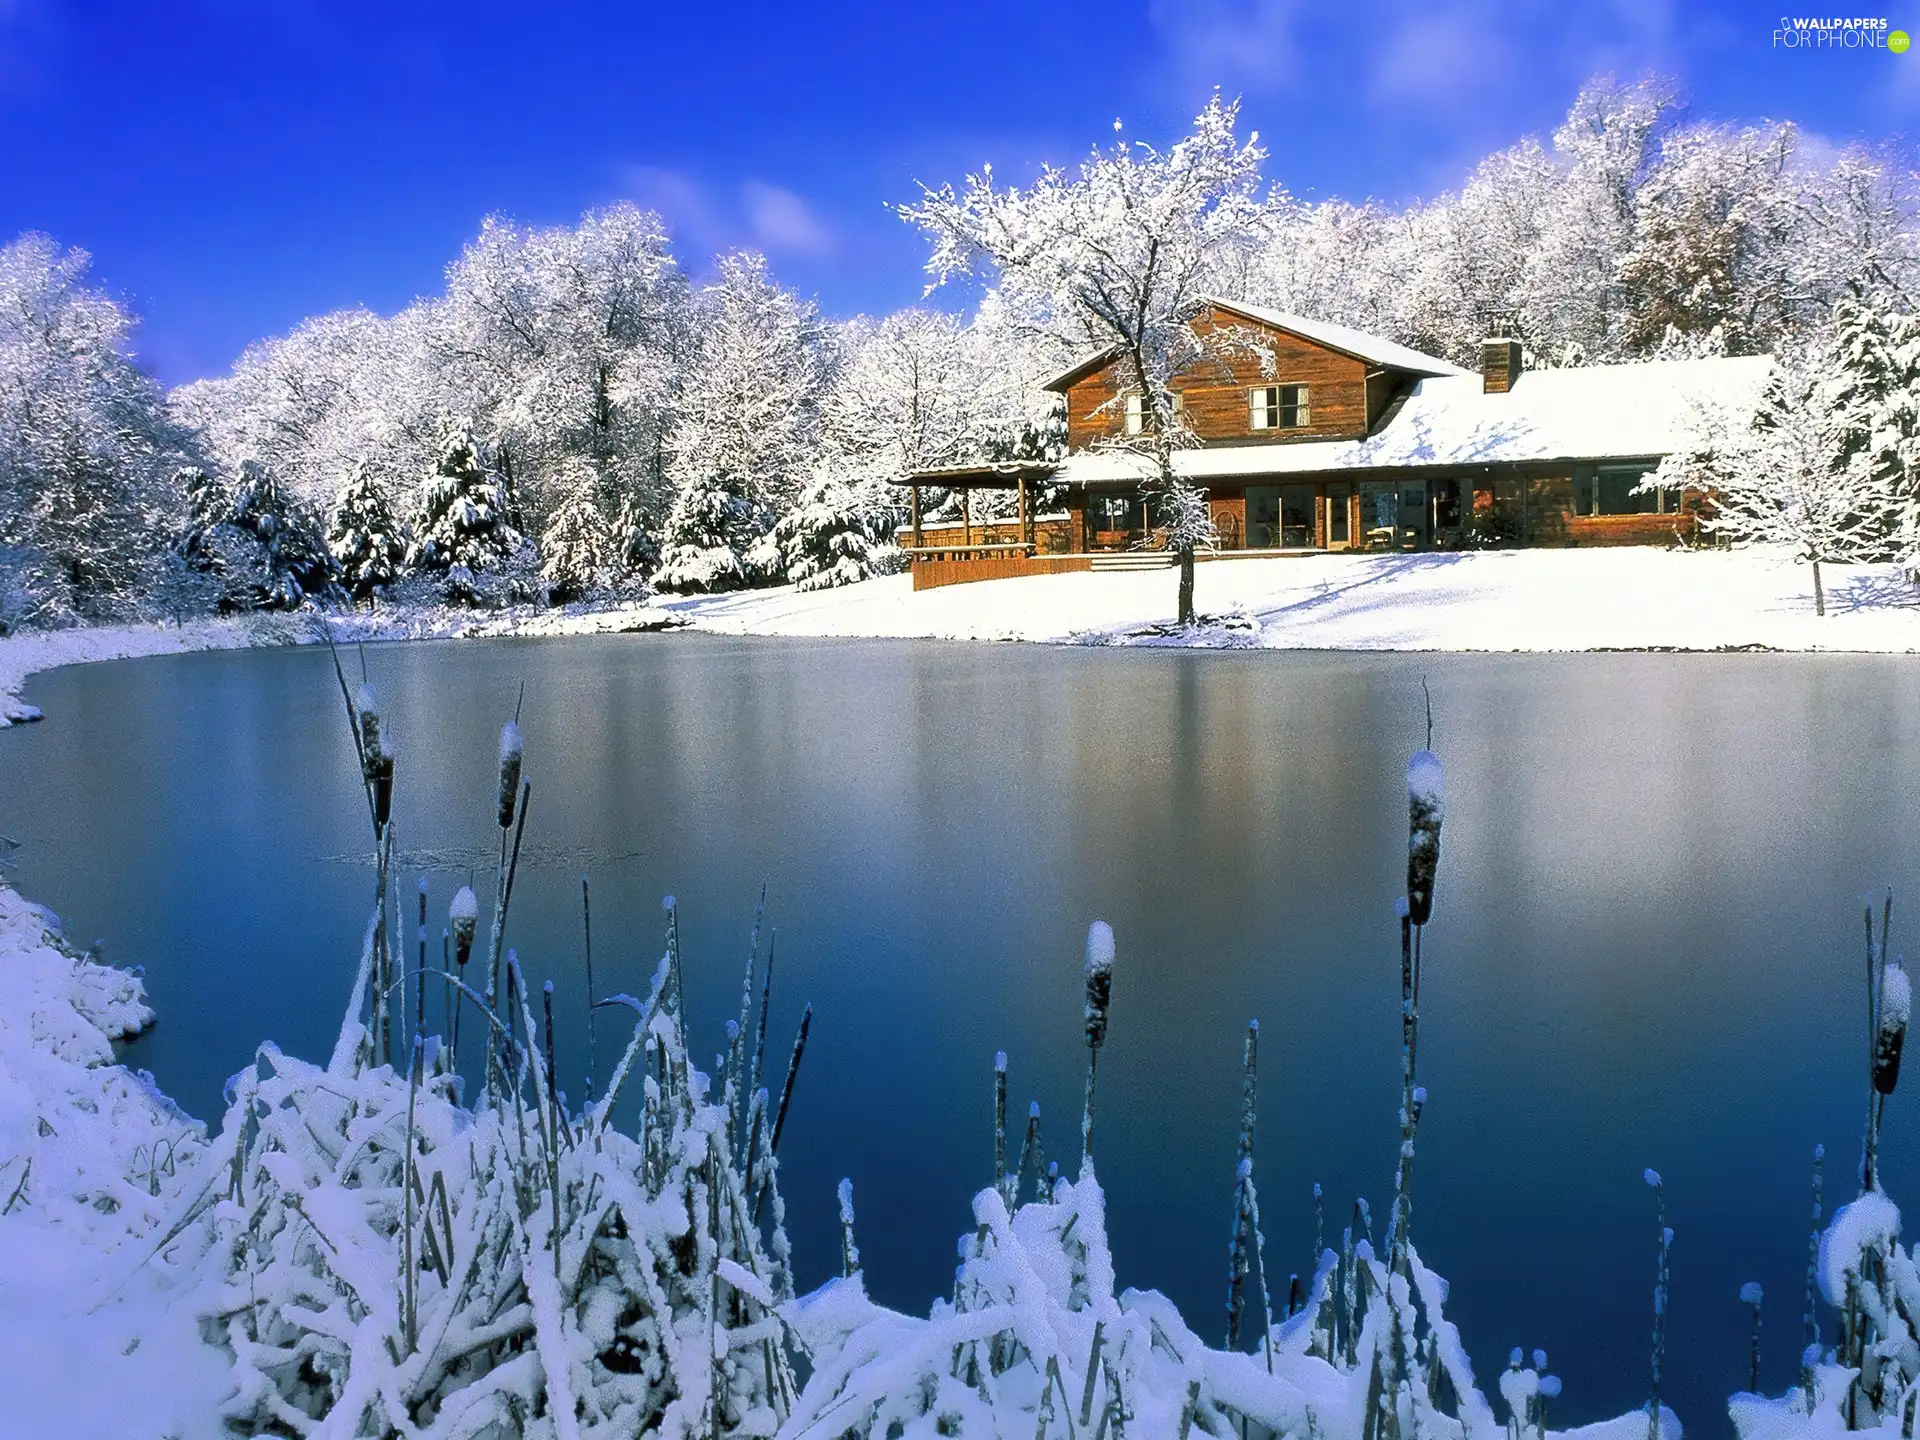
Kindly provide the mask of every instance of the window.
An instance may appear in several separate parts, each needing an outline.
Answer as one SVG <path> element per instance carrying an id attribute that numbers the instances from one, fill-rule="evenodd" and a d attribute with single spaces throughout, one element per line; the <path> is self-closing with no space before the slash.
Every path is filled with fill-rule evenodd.
<path id="1" fill-rule="evenodd" d="M 1143 394 L 1131 393 L 1126 396 L 1125 433 L 1133 436 L 1146 432 L 1149 412 Z M 1165 398 L 1170 414 L 1176 418 L 1184 413 L 1184 399 L 1177 393 L 1168 393 Z"/>
<path id="2" fill-rule="evenodd" d="M 1575 478 L 1576 513 L 1585 516 L 1603 516 L 1678 513 L 1678 493 L 1665 488 L 1635 493 L 1636 488 L 1656 467 L 1645 463 L 1600 466 L 1577 472 Z"/>
<path id="3" fill-rule="evenodd" d="M 1309 389 L 1305 384 L 1258 387 L 1250 389 L 1250 428 L 1254 430 L 1302 428 L 1310 425 Z"/>

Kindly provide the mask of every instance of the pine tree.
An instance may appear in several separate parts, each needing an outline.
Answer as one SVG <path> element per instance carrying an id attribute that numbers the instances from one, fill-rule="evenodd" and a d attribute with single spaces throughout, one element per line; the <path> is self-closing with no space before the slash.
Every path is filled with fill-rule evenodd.
<path id="1" fill-rule="evenodd" d="M 1884 549 L 1877 558 L 1899 557 L 1911 576 L 1920 576 L 1920 316 L 1881 308 L 1854 294 L 1836 305 L 1831 367 L 1820 385 L 1819 403 L 1832 414 L 1842 459 L 1863 466 L 1866 474 L 1886 498 L 1890 511 Z"/>
<path id="2" fill-rule="evenodd" d="M 478 598 L 477 578 L 483 571 L 503 566 L 520 547 L 522 537 L 510 522 L 507 487 L 486 461 L 469 425 L 458 425 L 449 433 L 434 471 L 425 478 L 414 541 L 406 559 L 412 568 L 444 577 L 449 599 L 468 603 Z"/>
<path id="3" fill-rule="evenodd" d="M 327 537 L 329 549 L 340 570 L 342 584 L 356 601 L 369 599 L 377 589 L 390 585 L 399 577 L 407 548 L 398 523 L 370 464 L 362 460 L 353 467 L 332 517 Z"/>
<path id="4" fill-rule="evenodd" d="M 540 576 L 548 584 L 550 601 L 558 605 L 583 598 L 608 587 L 616 577 L 614 537 L 591 494 L 584 487 L 575 490 L 556 508 L 540 541 Z"/>
<path id="5" fill-rule="evenodd" d="M 654 573 L 660 562 L 660 549 L 647 515 L 642 494 L 637 490 L 629 490 L 622 499 L 612 532 L 613 560 L 620 581 L 643 581 Z"/>
<path id="6" fill-rule="evenodd" d="M 654 585 L 663 590 L 716 592 L 747 587 L 752 577 L 745 555 L 761 532 L 755 508 L 745 497 L 729 487 L 721 474 L 691 481 L 676 498 L 667 518 L 663 539 L 661 561 L 653 576 Z"/>
<path id="7" fill-rule="evenodd" d="M 772 537 L 783 562 L 784 578 L 802 590 L 819 590 L 856 582 L 880 573 L 893 549 L 885 543 L 887 512 L 863 501 L 857 487 L 837 478 L 824 477 L 814 480 L 803 493 L 799 505 L 776 525 Z"/>
<path id="8" fill-rule="evenodd" d="M 289 497 L 269 468 L 253 461 L 243 464 L 233 489 L 228 525 L 252 537 L 260 548 L 257 605 L 266 608 L 295 609 L 306 599 L 325 600 L 335 593 L 337 570 L 314 517 Z"/>

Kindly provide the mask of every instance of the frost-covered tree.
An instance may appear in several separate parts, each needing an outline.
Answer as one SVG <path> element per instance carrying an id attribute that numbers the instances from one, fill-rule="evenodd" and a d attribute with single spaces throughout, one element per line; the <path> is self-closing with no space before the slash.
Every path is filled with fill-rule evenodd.
<path id="1" fill-rule="evenodd" d="M 523 539 L 511 520 L 509 492 L 505 483 L 489 463 L 470 426 L 462 422 L 449 431 L 436 466 L 424 481 L 407 564 L 417 570 L 443 578 L 449 597 L 468 603 L 477 597 L 476 582 L 481 573 L 504 566 L 518 551 Z"/>
<path id="2" fill-rule="evenodd" d="M 582 475 L 552 513 L 539 540 L 540 576 L 548 587 L 551 602 L 558 604 L 585 598 L 616 583 L 621 570 L 611 530 L 587 482 L 590 477 Z"/>
<path id="3" fill-rule="evenodd" d="M 681 395 L 679 420 L 672 437 L 669 472 L 677 484 L 654 583 L 671 590 L 728 589 L 780 574 L 761 575 L 768 548 L 757 545 L 779 513 L 791 507 L 808 472 L 827 367 L 823 332 L 814 307 L 774 284 L 762 255 L 742 253 L 722 257 L 718 281 L 702 293 L 695 317 L 697 349 Z"/>
<path id="4" fill-rule="evenodd" d="M 363 461 L 353 467 L 331 516 L 327 538 L 328 547 L 338 567 L 341 584 L 355 601 L 370 599 L 376 591 L 392 584 L 401 575 L 407 547 L 404 530 L 394 513 L 373 466 Z"/>
<path id="5" fill-rule="evenodd" d="M 183 500 L 172 478 L 181 464 L 194 458 L 192 437 L 167 416 L 159 387 L 135 365 L 128 345 L 134 321 L 125 307 L 88 283 L 89 257 L 80 250 L 64 250 L 45 235 L 30 234 L 0 248 L 0 598 L 0 631 L 20 625 L 59 625 L 140 613 L 151 607 L 168 574 Z"/>
<path id="6" fill-rule="evenodd" d="M 1089 156 L 1074 173 L 1048 166 L 1028 189 L 998 186 L 989 168 L 969 177 L 963 189 L 923 190 L 922 201 L 899 212 L 928 236 L 933 249 L 926 268 L 937 285 L 960 276 L 987 275 L 1022 322 L 1079 354 L 1111 352 L 1129 391 L 1144 402 L 1142 431 L 1104 443 L 1131 449 L 1150 462 L 1145 496 L 1157 513 L 1162 544 L 1179 558 L 1179 620 L 1191 622 L 1194 552 L 1214 538 L 1204 497 L 1174 471 L 1174 452 L 1194 443 L 1190 429 L 1170 402 L 1169 381 L 1207 350 L 1250 343 L 1230 326 L 1199 332 L 1191 323 L 1213 275 L 1260 232 L 1266 213 L 1257 192 L 1264 153 L 1253 134 L 1243 142 L 1236 135 L 1238 108 L 1215 97 L 1196 119 L 1193 132 L 1164 153 L 1124 141 Z"/>
<path id="7" fill-rule="evenodd" d="M 1668 483 L 1678 478 L 1709 488 L 1709 504 L 1701 528 L 1734 544 L 1757 543 L 1783 545 L 1811 566 L 1816 613 L 1826 615 L 1821 565 L 1873 558 L 1885 551 L 1897 522 L 1897 505 L 1865 452 L 1848 453 L 1844 415 L 1831 404 L 1831 352 L 1819 352 L 1777 367 L 1749 421 L 1732 418 L 1710 446 L 1704 464 L 1698 453 L 1670 457 L 1647 483 Z M 1687 466 L 1684 478 L 1674 467 Z"/>
<path id="8" fill-rule="evenodd" d="M 1849 295 L 1835 309 L 1831 367 L 1820 388 L 1819 401 L 1838 428 L 1841 459 L 1864 468 L 1867 479 L 1896 516 L 1892 545 L 1911 576 L 1920 576 L 1920 316 Z"/>

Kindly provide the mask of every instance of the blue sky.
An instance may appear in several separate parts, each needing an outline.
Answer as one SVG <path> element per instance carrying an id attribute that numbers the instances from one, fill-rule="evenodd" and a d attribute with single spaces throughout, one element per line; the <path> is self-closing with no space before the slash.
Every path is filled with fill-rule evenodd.
<path id="1" fill-rule="evenodd" d="M 716 249 L 747 243 L 767 250 L 779 275 L 838 315 L 891 309 L 919 297 L 923 244 L 883 207 L 990 160 L 1007 180 L 1080 155 L 1123 116 L 1129 136 L 1166 143 L 1217 85 L 1238 96 L 1273 153 L 1267 175 L 1303 195 L 1403 199 L 1452 186 L 1482 153 L 1552 127 L 1588 74 L 1656 69 L 1682 81 L 1694 113 L 1726 119 L 1787 118 L 1832 141 L 1896 139 L 1920 119 L 1920 54 L 1782 53 L 1772 43 L 1781 7 L 1646 0 L 1346 0 L 1122 0 L 1109 4 L 721 3 L 363 5 L 352 0 L 166 0 L 166 4 L 0 0 L 0 237 L 35 228 L 94 252 L 98 277 L 142 312 L 141 355 L 169 383 L 223 371 L 247 342 L 327 310 L 361 303 L 386 313 L 439 288 L 442 269 L 489 211 L 536 223 L 567 223 L 587 206 L 630 198 L 662 210 L 696 274 Z M 1887 18 L 1920 34 L 1920 7 Z"/>

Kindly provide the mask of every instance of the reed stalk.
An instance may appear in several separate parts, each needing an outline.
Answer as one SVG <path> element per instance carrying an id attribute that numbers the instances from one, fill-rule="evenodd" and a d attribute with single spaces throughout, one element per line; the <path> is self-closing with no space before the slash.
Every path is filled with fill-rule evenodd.
<path id="1" fill-rule="evenodd" d="M 1644 1173 L 1644 1181 L 1655 1193 L 1657 1217 L 1657 1258 L 1653 1324 L 1650 1352 L 1649 1440 L 1661 1440 L 1660 1392 L 1666 1339 L 1669 1290 L 1669 1261 L 1673 1232 L 1666 1224 L 1664 1183 L 1659 1173 L 1649 1167 Z"/>
<path id="2" fill-rule="evenodd" d="M 1751 1394 L 1759 1394 L 1763 1289 L 1759 1282 L 1747 1282 L 1740 1290 L 1740 1301 L 1749 1307 L 1751 1316 L 1749 1381 L 1747 1392 Z"/>
<path id="3" fill-rule="evenodd" d="M 582 874 L 584 952 L 587 1010 L 587 1031 L 589 1066 L 582 1101 L 583 1106 L 591 1102 L 594 1080 L 598 1074 L 595 994 L 591 934 L 590 876 Z"/>
<path id="4" fill-rule="evenodd" d="M 804 1009 L 777 1110 L 769 1148 L 771 1153 L 777 1151 L 810 1028 L 812 1009 L 810 1002 Z"/>
<path id="5" fill-rule="evenodd" d="M 1006 1051 L 996 1051 L 994 1059 L 994 1164 L 995 1188 L 1006 1208 L 1011 1212 L 1014 1199 L 1009 1192 L 1006 1159 L 1007 1058 Z"/>

